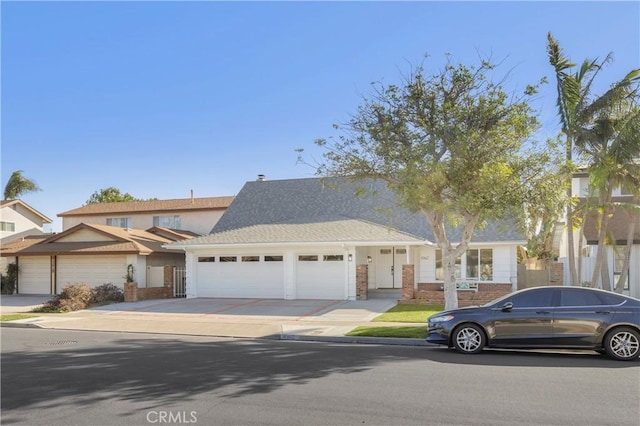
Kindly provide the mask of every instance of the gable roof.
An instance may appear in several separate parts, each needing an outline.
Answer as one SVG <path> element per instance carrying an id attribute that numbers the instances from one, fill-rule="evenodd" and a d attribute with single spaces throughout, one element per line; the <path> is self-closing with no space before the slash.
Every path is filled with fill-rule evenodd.
<path id="1" fill-rule="evenodd" d="M 39 235 L 29 235 L 2 245 L 0 247 L 0 256 L 15 256 L 19 252 L 35 244 L 37 244 L 49 238 L 53 234 L 41 234 Z"/>
<path id="2" fill-rule="evenodd" d="M 235 197 L 231 196 L 222 196 L 220 197 L 190 198 L 182 199 L 156 200 L 103 203 L 94 203 L 90 204 L 58 214 L 57 217 L 95 215 L 104 214 L 143 213 L 173 212 L 186 211 L 209 210 L 223 210 L 229 207 Z"/>
<path id="3" fill-rule="evenodd" d="M 8 244 L 0 250 L 0 256 L 49 255 L 72 254 L 132 254 L 147 255 L 158 252 L 167 253 L 176 253 L 162 246 L 174 240 L 172 239 L 143 230 L 122 228 L 103 225 L 98 225 L 81 223 L 63 232 L 34 239 L 27 239 Z M 88 230 L 106 238 L 87 241 L 65 241 L 67 237 L 82 230 Z"/>
<path id="4" fill-rule="evenodd" d="M 398 204 L 398 197 L 388 187 L 384 181 L 370 179 L 354 181 L 338 178 L 308 178 L 273 181 L 255 181 L 246 183 L 208 236 L 172 243 L 170 247 L 178 248 L 186 246 L 218 244 L 301 243 L 326 242 L 375 243 L 393 242 L 408 244 L 435 242 L 435 238 L 426 218 L 420 213 L 414 213 Z M 473 241 L 523 241 L 524 237 L 512 228 L 504 230 L 488 226 L 477 231 Z M 454 241 L 460 233 L 460 229 L 451 229 L 450 236 Z"/>
<path id="5" fill-rule="evenodd" d="M 15 199 L 11 200 L 4 200 L 0 201 L 0 208 L 10 207 L 15 206 L 20 206 L 24 208 L 37 216 L 41 218 L 44 223 L 52 223 L 52 220 L 20 199 Z"/>

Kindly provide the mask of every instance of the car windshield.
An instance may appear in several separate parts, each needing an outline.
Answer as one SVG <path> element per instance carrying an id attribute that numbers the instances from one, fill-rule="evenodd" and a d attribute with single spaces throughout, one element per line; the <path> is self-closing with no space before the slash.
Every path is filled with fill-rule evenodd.
<path id="1" fill-rule="evenodd" d="M 507 299 L 514 296 L 512 295 L 515 293 L 511 293 L 507 294 L 498 298 L 488 302 L 480 306 L 487 307 L 494 305 L 494 304 L 497 305 L 503 302 Z"/>

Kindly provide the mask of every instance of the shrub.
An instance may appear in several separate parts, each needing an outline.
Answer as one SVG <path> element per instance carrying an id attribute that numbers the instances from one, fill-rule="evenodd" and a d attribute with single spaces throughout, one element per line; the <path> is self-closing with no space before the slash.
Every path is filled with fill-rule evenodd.
<path id="1" fill-rule="evenodd" d="M 13 263 L 9 263 L 7 266 L 6 275 L 0 275 L 0 294 L 13 294 L 15 291 L 15 287 L 17 279 L 18 273 L 18 268 L 17 264 Z"/>
<path id="2" fill-rule="evenodd" d="M 0 275 L 0 293 L 3 294 L 7 295 L 14 294 L 15 290 L 15 282 L 11 280 L 8 276 L 4 275 Z"/>
<path id="3" fill-rule="evenodd" d="M 76 284 L 65 286 L 60 294 L 56 295 L 50 300 L 40 307 L 33 310 L 33 312 L 42 312 L 46 313 L 59 312 L 70 312 L 85 309 L 94 305 L 102 305 L 124 301 L 124 295 L 122 290 L 116 286 L 110 283 L 105 284 L 92 288 L 83 282 Z"/>
<path id="4" fill-rule="evenodd" d="M 110 283 L 106 283 L 92 289 L 91 305 L 102 305 L 114 303 L 123 302 L 124 300 L 124 294 L 122 290 L 117 286 Z"/>

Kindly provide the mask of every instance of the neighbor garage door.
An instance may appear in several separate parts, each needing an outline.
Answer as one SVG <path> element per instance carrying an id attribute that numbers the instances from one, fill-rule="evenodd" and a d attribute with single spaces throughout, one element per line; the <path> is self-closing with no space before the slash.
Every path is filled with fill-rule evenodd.
<path id="1" fill-rule="evenodd" d="M 57 256 L 57 291 L 60 292 L 64 286 L 68 284 L 85 283 L 93 287 L 101 284 L 110 283 L 122 287 L 127 270 L 126 266 L 126 256 L 122 255 L 106 255 L 102 256 Z"/>
<path id="2" fill-rule="evenodd" d="M 341 254 L 298 254 L 296 257 L 296 299 L 346 299 L 346 272 L 344 256 Z"/>
<path id="3" fill-rule="evenodd" d="M 197 260 L 197 297 L 227 297 L 250 298 L 284 298 L 284 263 L 282 255 L 198 255 Z"/>
<path id="4" fill-rule="evenodd" d="M 27 257 L 19 257 L 18 263 L 19 267 L 18 290 L 19 294 L 51 294 L 51 272 L 51 261 L 49 256 L 32 256 Z"/>

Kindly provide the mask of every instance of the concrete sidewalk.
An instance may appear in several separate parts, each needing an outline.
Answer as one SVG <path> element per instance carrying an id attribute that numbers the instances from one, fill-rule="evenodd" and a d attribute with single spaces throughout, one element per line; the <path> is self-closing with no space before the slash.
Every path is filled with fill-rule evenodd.
<path id="1" fill-rule="evenodd" d="M 280 301 L 261 299 L 171 299 L 117 304 L 64 314 L 41 314 L 33 318 L 1 323 L 3 327 L 32 327 L 56 329 L 174 334 L 243 338 L 260 338 L 357 343 L 427 345 L 420 339 L 373 338 L 363 337 L 346 337 L 345 334 L 359 326 L 416 326 L 416 324 L 370 322 L 371 320 L 395 305 L 395 300 L 376 299 L 367 301 Z M 3 306 L 3 314 L 7 311 Z"/>

